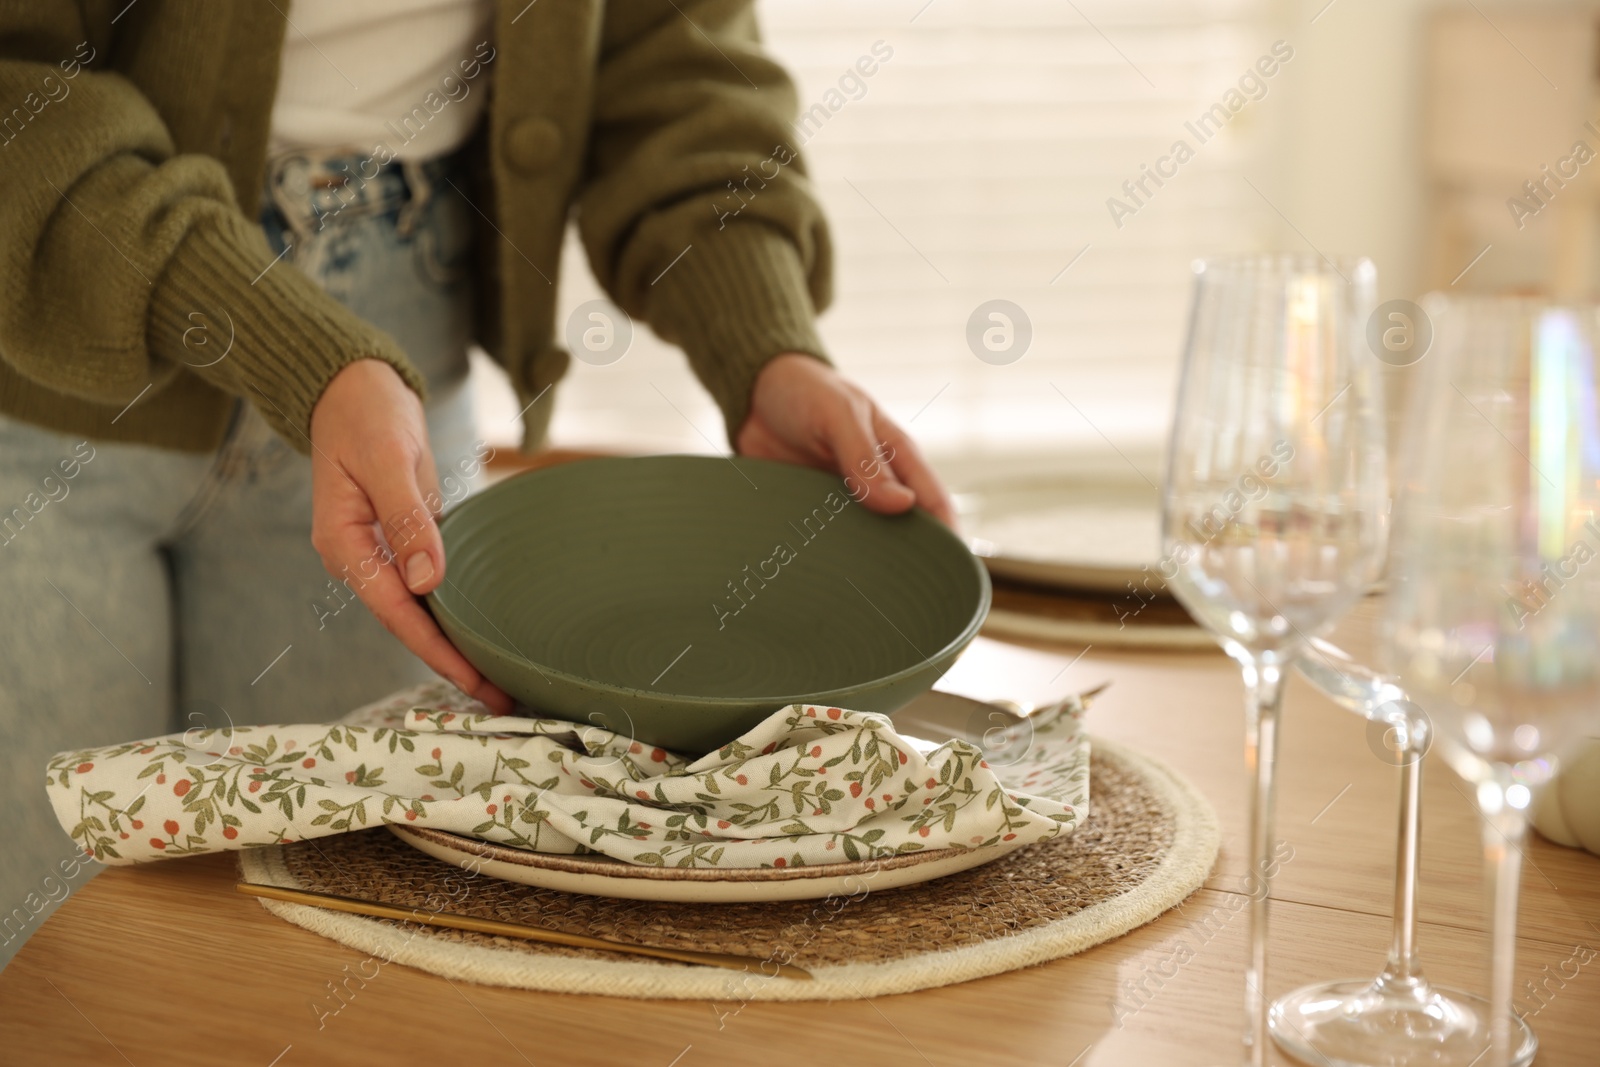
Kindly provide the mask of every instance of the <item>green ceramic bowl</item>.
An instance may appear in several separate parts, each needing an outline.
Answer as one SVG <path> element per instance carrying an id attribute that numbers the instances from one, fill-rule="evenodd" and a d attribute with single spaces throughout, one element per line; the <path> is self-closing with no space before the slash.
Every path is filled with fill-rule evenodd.
<path id="1" fill-rule="evenodd" d="M 589 460 L 533 471 L 505 481 L 462 503 L 440 523 L 448 562 L 446 579 L 428 599 L 438 623 L 471 663 L 518 701 L 545 714 L 603 727 L 687 754 L 711 751 L 736 737 L 785 704 L 803 702 L 890 713 L 931 687 L 977 633 L 991 602 L 986 570 L 953 533 L 922 510 L 886 518 L 851 500 L 838 477 L 791 465 L 739 458 L 661 456 Z"/>

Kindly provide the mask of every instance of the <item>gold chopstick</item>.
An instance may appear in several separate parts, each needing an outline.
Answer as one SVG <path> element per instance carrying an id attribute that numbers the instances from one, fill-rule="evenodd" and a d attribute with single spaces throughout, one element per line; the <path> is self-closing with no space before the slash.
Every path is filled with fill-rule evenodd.
<path id="1" fill-rule="evenodd" d="M 576 948 L 589 948 L 743 971 L 754 971 L 793 979 L 812 980 L 809 972 L 794 965 L 730 954 L 663 948 L 627 943 L 496 920 L 396 906 L 330 894 L 244 882 L 235 887 L 242 894 L 372 917 L 392 919 L 486 934 L 504 936 Z"/>

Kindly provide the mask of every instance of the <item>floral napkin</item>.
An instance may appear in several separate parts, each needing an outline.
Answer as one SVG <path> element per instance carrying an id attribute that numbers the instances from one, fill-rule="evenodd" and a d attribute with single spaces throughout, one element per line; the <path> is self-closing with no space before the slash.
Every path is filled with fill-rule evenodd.
<path id="1" fill-rule="evenodd" d="M 61 825 L 88 854 L 109 865 L 303 840 L 394 822 L 432 827 L 524 849 L 563 854 L 598 852 L 630 863 L 686 867 L 779 867 L 875 858 L 924 849 L 1038 842 L 1071 831 L 1087 812 L 1089 751 L 1079 714 L 1066 713 L 1039 729 L 1020 758 L 1008 751 L 1004 779 L 965 741 L 934 744 L 897 735 L 887 716 L 822 706 L 791 704 L 719 750 L 694 760 L 598 728 L 558 720 L 496 716 L 441 681 L 414 687 L 353 713 L 341 722 L 208 730 L 56 755 L 49 763 L 47 789 Z"/>

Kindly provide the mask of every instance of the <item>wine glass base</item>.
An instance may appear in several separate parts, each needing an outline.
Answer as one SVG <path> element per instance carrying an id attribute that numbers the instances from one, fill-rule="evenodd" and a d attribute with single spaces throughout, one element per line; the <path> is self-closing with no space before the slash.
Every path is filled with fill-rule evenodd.
<path id="1" fill-rule="evenodd" d="M 1485 1052 L 1490 1043 L 1491 1010 L 1487 1000 L 1461 991 L 1432 987 L 1422 982 L 1389 988 L 1380 982 L 1347 981 L 1307 986 L 1281 997 L 1270 1006 L 1268 1028 L 1275 1043 L 1287 1054 L 1319 1067 L 1466 1067 L 1486 1064 Z M 1522 1020 L 1513 1020 L 1511 1067 L 1525 1067 L 1534 1058 L 1538 1039 Z"/>

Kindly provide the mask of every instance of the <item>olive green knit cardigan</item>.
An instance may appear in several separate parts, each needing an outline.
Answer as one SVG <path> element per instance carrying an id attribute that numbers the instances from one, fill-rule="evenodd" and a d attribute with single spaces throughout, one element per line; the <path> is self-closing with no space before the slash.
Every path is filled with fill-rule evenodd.
<path id="1" fill-rule="evenodd" d="M 276 265 L 256 219 L 288 0 L 0 0 L 0 413 L 75 434 L 201 451 L 219 444 L 236 396 L 250 399 L 287 440 L 305 452 L 311 409 L 334 373 L 360 357 L 384 358 L 420 392 L 420 381 L 394 340 L 350 313 L 287 264 Z M 474 198 L 482 222 L 476 338 L 507 370 L 526 404 L 567 368 L 553 325 L 558 259 L 566 219 L 574 215 L 593 270 L 616 304 L 682 348 L 734 431 L 742 424 L 758 369 L 780 351 L 823 354 L 812 320 L 830 293 L 828 232 L 790 143 L 796 99 L 789 79 L 761 50 L 748 0 L 496 0 L 487 114 L 468 149 L 480 170 Z M 527 416 L 533 441 L 548 420 L 550 393 Z M 219 361 L 220 330 L 233 334 L 232 349 Z"/>

